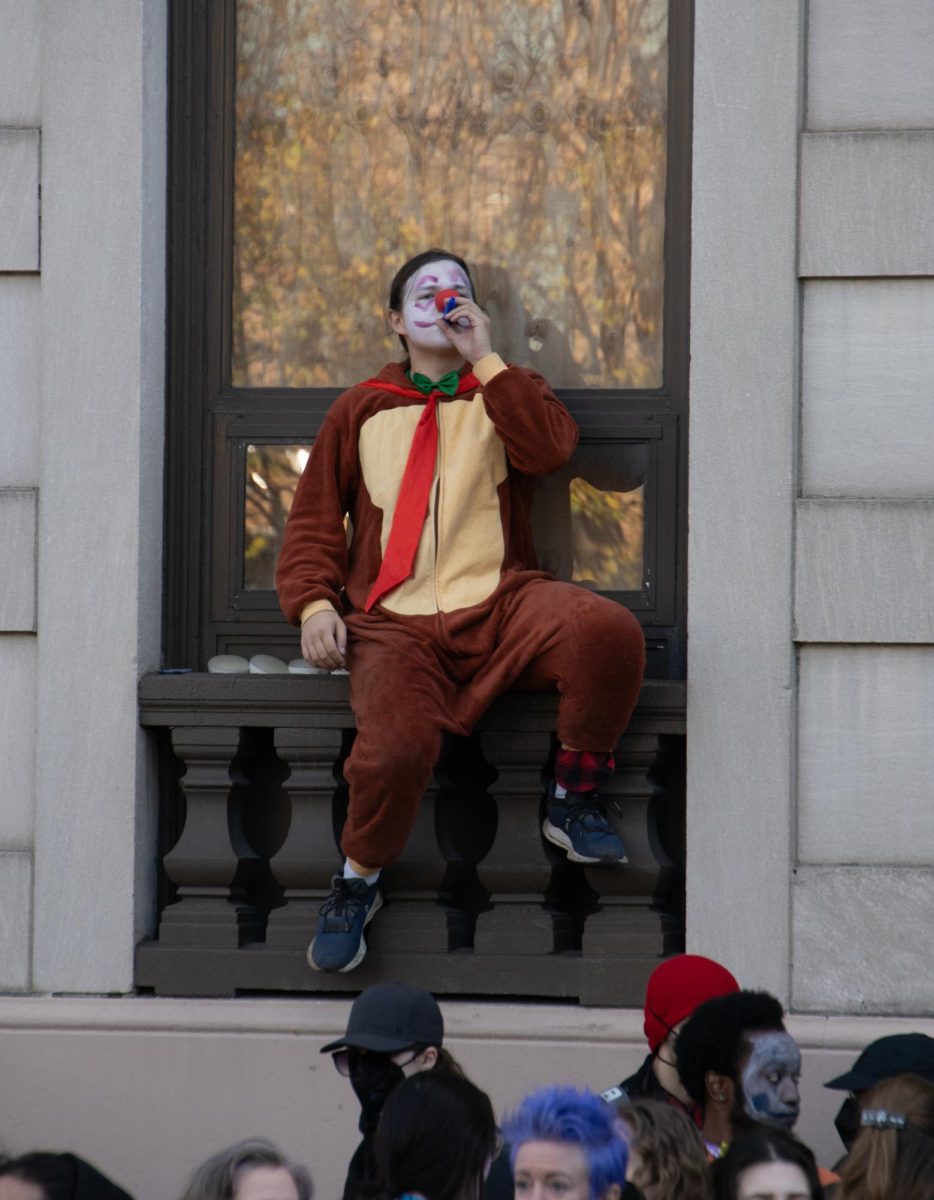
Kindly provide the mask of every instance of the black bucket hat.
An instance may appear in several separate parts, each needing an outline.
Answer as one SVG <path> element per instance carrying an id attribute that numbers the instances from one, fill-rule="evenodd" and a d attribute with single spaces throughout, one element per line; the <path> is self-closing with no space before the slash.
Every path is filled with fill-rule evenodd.
<path id="1" fill-rule="evenodd" d="M 824 1086 L 831 1089 L 861 1092 L 897 1075 L 914 1074 L 934 1084 L 934 1038 L 920 1033 L 907 1033 L 884 1037 L 870 1044 L 860 1055 L 849 1071 L 827 1082 Z"/>
<path id="2" fill-rule="evenodd" d="M 443 1019 L 437 1002 L 428 991 L 402 983 L 385 983 L 368 988 L 357 997 L 352 1006 L 345 1036 L 323 1047 L 320 1053 L 330 1053 L 348 1047 L 386 1053 L 393 1053 L 417 1045 L 441 1047 L 444 1030 Z"/>

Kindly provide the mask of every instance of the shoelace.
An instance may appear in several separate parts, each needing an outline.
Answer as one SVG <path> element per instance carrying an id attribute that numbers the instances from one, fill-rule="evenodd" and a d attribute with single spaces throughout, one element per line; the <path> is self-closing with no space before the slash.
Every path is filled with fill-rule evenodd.
<path id="1" fill-rule="evenodd" d="M 569 826 L 572 822 L 577 822 L 586 832 L 611 832 L 602 804 L 599 800 L 596 804 L 584 802 L 576 802 L 568 805 L 565 825 Z"/>
<path id="2" fill-rule="evenodd" d="M 573 819 L 581 822 L 585 829 L 594 827 L 587 824 L 587 817 L 594 817 L 605 827 L 609 830 L 609 826 L 606 815 L 607 807 L 618 817 L 622 817 L 621 807 L 616 800 L 605 801 L 595 790 L 589 793 L 578 794 L 578 798 L 571 800 L 567 803 L 568 821 Z"/>
<path id="3" fill-rule="evenodd" d="M 366 905 L 367 895 L 351 885 L 356 881 L 341 878 L 335 881 L 334 888 L 322 906 L 320 912 L 323 917 L 337 921 L 343 920 L 344 925 L 348 928 L 352 925 L 360 910 Z"/>

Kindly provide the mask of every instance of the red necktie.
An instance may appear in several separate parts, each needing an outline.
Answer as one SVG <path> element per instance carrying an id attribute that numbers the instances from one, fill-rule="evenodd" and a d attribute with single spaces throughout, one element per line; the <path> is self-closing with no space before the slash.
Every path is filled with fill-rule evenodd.
<path id="1" fill-rule="evenodd" d="M 436 417 L 437 397 L 433 392 L 429 397 L 416 427 L 409 452 L 397 501 L 390 533 L 379 573 L 366 599 L 364 610 L 368 613 L 381 597 L 411 576 L 415 556 L 427 512 L 431 487 L 435 472 L 438 438 L 438 426 Z"/>

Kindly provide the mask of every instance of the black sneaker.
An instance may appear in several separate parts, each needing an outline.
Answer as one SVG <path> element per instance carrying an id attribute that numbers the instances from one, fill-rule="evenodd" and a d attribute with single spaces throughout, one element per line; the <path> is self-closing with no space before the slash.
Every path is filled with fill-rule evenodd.
<path id="1" fill-rule="evenodd" d="M 327 972 L 348 972 L 360 964 L 367 950 L 363 932 L 365 927 L 383 904 L 378 884 L 368 885 L 365 880 L 334 875 L 332 882 L 332 891 L 321 907 L 316 933 L 307 953 L 307 960 L 312 969 Z"/>
<path id="2" fill-rule="evenodd" d="M 606 818 L 603 805 L 596 791 L 581 793 L 568 792 L 565 798 L 556 798 L 554 792 L 555 786 L 553 782 L 549 784 L 547 814 L 542 831 L 548 841 L 564 850 L 569 861 L 588 864 L 622 864 L 628 861 L 623 844 Z"/>

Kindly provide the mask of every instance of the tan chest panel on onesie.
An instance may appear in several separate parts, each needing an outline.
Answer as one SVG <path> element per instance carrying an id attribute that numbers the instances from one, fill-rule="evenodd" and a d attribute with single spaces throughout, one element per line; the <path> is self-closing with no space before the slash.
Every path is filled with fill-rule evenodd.
<path id="1" fill-rule="evenodd" d="M 484 600 L 498 585 L 505 547 L 497 487 L 507 478 L 506 451 L 485 409 L 480 392 L 469 399 L 460 397 L 438 403 L 439 439 L 435 478 L 411 577 L 384 597 L 382 607 L 406 616 L 466 608 Z M 381 548 L 385 551 L 412 438 L 423 408 L 418 404 L 377 412 L 362 425 L 359 437 L 359 456 L 363 478 L 373 504 L 382 511 Z"/>

